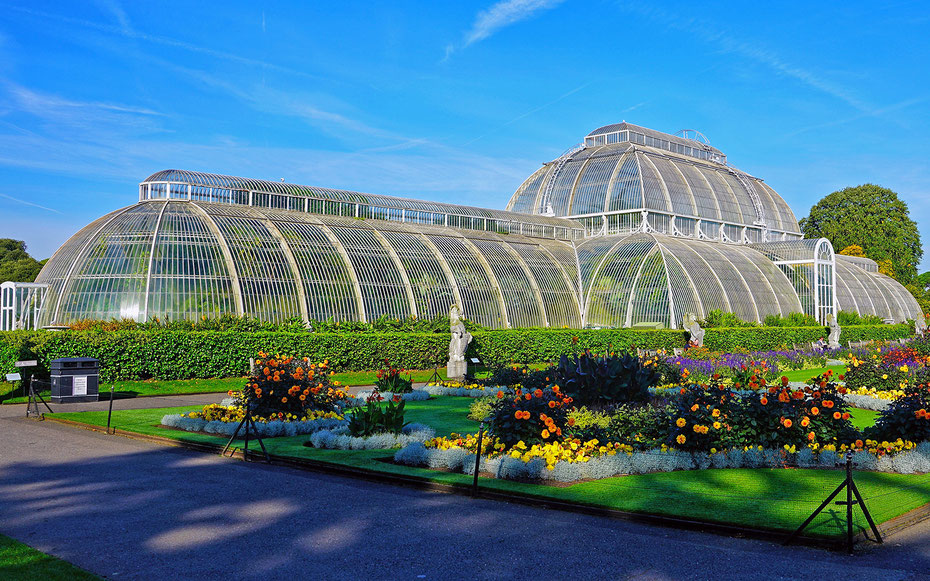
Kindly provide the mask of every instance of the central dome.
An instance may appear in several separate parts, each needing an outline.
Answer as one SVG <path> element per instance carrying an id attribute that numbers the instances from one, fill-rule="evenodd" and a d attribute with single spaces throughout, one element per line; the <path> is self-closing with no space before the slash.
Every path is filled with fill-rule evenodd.
<path id="1" fill-rule="evenodd" d="M 795 216 L 785 201 L 763 181 L 727 165 L 725 154 L 705 142 L 664 133 L 623 122 L 598 128 L 586 136 L 583 143 L 540 168 L 518 187 L 506 210 L 583 219 L 590 231 L 621 232 L 638 227 L 645 211 L 654 230 L 671 234 L 693 232 L 697 221 L 704 222 L 701 229 L 720 232 L 720 240 L 737 242 L 800 238 L 800 230 Z M 700 237 L 719 238 L 711 233 Z"/>

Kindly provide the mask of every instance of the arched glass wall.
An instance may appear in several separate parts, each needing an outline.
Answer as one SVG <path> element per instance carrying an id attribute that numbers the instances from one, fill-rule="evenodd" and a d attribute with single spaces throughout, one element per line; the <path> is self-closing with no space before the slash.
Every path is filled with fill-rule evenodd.
<path id="1" fill-rule="evenodd" d="M 836 255 L 837 283 L 836 291 L 839 310 L 854 312 L 864 315 L 876 315 L 895 322 L 903 322 L 908 319 L 915 320 L 922 314 L 919 304 L 907 290 L 895 280 L 877 272 L 877 265 L 874 271 L 865 269 L 875 264 L 864 263 L 861 259 L 854 259 L 841 255 Z"/>
<path id="2" fill-rule="evenodd" d="M 42 325 L 65 324 L 79 319 L 146 318 L 192 319 L 232 312 L 275 322 L 290 318 L 372 321 L 382 316 L 398 317 L 447 315 L 453 302 L 461 304 L 466 317 L 488 327 L 581 326 L 575 281 L 577 272 L 572 245 L 561 241 L 425 225 L 307 214 L 284 210 L 174 200 L 141 203 L 105 216 L 79 232 L 56 253 L 38 279 L 50 286 L 49 307 L 42 313 Z"/>
<path id="3" fill-rule="evenodd" d="M 748 247 L 696 241 L 652 234 L 637 234 L 627 237 L 611 237 L 594 239 L 579 247 L 579 262 L 583 281 L 586 324 L 597 326 L 619 326 L 658 325 L 664 327 L 680 327 L 686 314 L 693 313 L 701 318 L 714 309 L 736 313 L 741 319 L 760 322 L 767 316 L 773 314 L 785 315 L 801 311 L 801 304 L 790 281 L 775 265 L 762 254 Z"/>

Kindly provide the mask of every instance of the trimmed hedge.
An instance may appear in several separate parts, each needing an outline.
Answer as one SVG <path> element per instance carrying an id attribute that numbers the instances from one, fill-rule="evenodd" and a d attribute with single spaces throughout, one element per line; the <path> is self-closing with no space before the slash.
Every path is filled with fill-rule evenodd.
<path id="1" fill-rule="evenodd" d="M 339 370 L 378 369 L 386 358 L 393 364 L 411 369 L 426 369 L 446 363 L 449 335 L 436 333 L 318 333 L 259 331 L 249 333 L 221 331 L 126 330 L 109 332 L 95 331 L 17 331 L 0 333 L 0 373 L 12 372 L 15 360 L 38 359 L 42 372 L 47 373 L 48 361 L 62 357 L 94 357 L 101 361 L 101 380 L 106 381 L 150 378 L 179 379 L 242 376 L 247 373 L 249 359 L 261 351 L 285 355 L 305 356 L 315 361 L 329 360 L 332 368 Z M 468 354 L 489 364 L 557 360 L 559 356 L 588 348 L 594 351 L 673 348 L 685 346 L 685 332 L 678 330 L 632 330 L 515 329 L 476 331 Z M 757 327 L 753 328 L 706 329 L 705 346 L 713 350 L 763 350 L 815 341 L 826 334 L 824 328 Z M 909 324 L 843 327 L 842 342 L 875 339 L 894 339 L 913 335 Z"/>

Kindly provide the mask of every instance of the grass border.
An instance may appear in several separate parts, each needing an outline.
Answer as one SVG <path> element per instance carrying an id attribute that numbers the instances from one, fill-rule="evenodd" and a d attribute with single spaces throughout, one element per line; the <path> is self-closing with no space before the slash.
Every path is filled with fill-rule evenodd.
<path id="1" fill-rule="evenodd" d="M 761 527 L 751 527 L 708 521 L 626 511 L 590 504 L 553 499 L 542 495 L 490 489 L 479 485 L 476 495 L 470 485 L 436 482 L 428 478 L 412 475 L 391 473 L 322 460 L 269 454 L 274 465 L 291 467 L 304 470 L 432 491 L 462 495 L 610 518 L 645 524 L 692 530 L 734 537 L 742 537 L 783 543 L 789 535 L 784 530 Z M 206 453 L 219 453 L 224 446 L 218 444 L 170 438 L 113 428 L 109 434 Z M 879 524 L 878 529 L 884 538 L 925 520 L 930 514 L 930 502 L 904 514 Z M 834 538 L 801 534 L 794 543 L 837 551 L 846 549 L 846 537 Z M 69 426 L 103 433 L 99 426 L 67 419 L 43 416 L 43 419 Z M 854 544 L 875 542 L 863 531 L 854 536 Z M 245 460 L 242 451 L 235 447 L 228 457 Z M 267 464 L 259 451 L 260 464 Z"/>

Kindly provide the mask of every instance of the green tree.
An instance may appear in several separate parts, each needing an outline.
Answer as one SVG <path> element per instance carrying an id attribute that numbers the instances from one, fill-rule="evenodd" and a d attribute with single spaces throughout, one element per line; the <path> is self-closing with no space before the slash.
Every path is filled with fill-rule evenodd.
<path id="1" fill-rule="evenodd" d="M 834 192 L 825 197 L 812 207 L 810 215 L 800 221 L 801 230 L 807 238 L 828 238 L 836 249 L 843 249 L 855 245 L 860 246 L 867 257 L 878 262 L 889 260 L 892 272 L 897 280 L 905 284 L 912 282 L 917 275 L 916 267 L 922 256 L 920 237 L 916 223 L 910 219 L 907 205 L 899 199 L 895 191 L 872 184 L 864 184 Z"/>
<path id="2" fill-rule="evenodd" d="M 10 239 L 0 239 L 0 283 L 8 281 L 23 282 L 33 282 L 38 275 L 45 261 L 40 262 L 31 257 L 26 251 L 26 244 L 22 241 Z"/>

